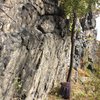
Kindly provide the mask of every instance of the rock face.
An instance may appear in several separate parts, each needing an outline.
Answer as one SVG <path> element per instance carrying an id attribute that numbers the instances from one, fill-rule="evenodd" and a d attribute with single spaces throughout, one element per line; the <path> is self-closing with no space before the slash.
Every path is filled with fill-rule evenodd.
<path id="1" fill-rule="evenodd" d="M 84 66 L 82 65 L 80 64 L 83 63 L 84 63 L 85 68 L 86 67 L 91 63 L 92 66 L 95 62 L 96 58 L 95 52 L 96 54 L 97 44 L 96 38 L 97 34 L 97 30 L 96 32 L 95 27 L 96 24 L 95 19 L 93 15 L 90 16 L 92 17 L 88 17 L 91 19 L 88 19 L 87 15 L 86 18 L 81 19 L 84 21 L 82 23 L 77 20 L 76 27 L 77 32 L 76 30 L 75 42 L 75 46 L 74 57 L 74 66 L 75 68 L 80 67 Z M 86 20 L 83 20 L 84 19 Z M 92 23 L 89 23 L 90 22 Z"/>
<path id="2" fill-rule="evenodd" d="M 53 86 L 55 86 L 61 82 L 65 81 L 66 79 L 67 65 L 69 64 L 70 54 L 70 36 L 64 33 L 63 28 L 65 24 L 63 19 L 59 12 L 61 10 L 60 9 L 57 5 L 57 0 L 23 0 L 25 1 L 19 0 L 5 0 L 1 2 L 0 3 L 0 100 L 20 100 L 18 99 L 25 100 L 43 100 L 47 97 L 46 96 Z M 62 35 L 63 33 L 64 37 L 63 39 Z"/>
<path id="3" fill-rule="evenodd" d="M 50 91 L 52 87 L 56 86 L 60 83 L 66 81 L 66 77 L 67 67 L 69 65 L 70 57 L 70 48 L 71 46 L 70 37 L 67 33 L 65 29 L 65 22 L 63 18 L 63 13 L 62 9 L 58 7 L 58 0 L 4 0 L 0 1 L 0 100 L 43 100 L 47 99 L 47 95 Z M 87 42 L 86 41 L 85 36 L 86 38 L 85 33 L 79 32 L 78 31 L 76 35 L 75 50 L 75 55 L 74 59 L 75 61 L 74 63 L 75 67 L 78 67 L 80 63 L 80 58 Z"/>

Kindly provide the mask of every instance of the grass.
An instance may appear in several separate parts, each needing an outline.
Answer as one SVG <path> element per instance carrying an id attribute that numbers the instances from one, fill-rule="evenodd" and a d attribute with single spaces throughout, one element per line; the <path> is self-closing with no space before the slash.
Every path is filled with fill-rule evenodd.
<path id="1" fill-rule="evenodd" d="M 71 100 L 100 100 L 100 89 L 99 91 L 100 87 L 100 79 L 96 78 L 98 77 L 93 74 L 95 73 L 92 73 L 86 69 L 85 70 L 79 69 L 78 70 L 78 75 L 79 73 L 78 77 L 78 81 L 76 83 L 74 80 L 74 76 L 75 70 L 73 70 L 71 87 Z M 48 97 L 49 99 L 47 100 L 64 100 L 60 95 L 59 93 L 60 87 L 55 87 L 57 88 L 54 88 L 51 92 Z M 83 80 L 84 77 L 84 82 Z"/>

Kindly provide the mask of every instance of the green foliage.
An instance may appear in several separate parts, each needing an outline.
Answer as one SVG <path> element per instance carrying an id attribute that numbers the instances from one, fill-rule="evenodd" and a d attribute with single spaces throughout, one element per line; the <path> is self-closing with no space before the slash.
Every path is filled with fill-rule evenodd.
<path id="1" fill-rule="evenodd" d="M 16 91 L 16 92 L 20 92 L 22 88 L 22 82 L 18 80 L 20 80 L 20 78 L 18 76 L 16 79 L 15 77 L 14 83 Z"/>
<path id="2" fill-rule="evenodd" d="M 51 92 L 49 93 L 52 95 L 60 96 L 60 87 L 59 86 L 54 88 L 53 88 Z"/>
<path id="3" fill-rule="evenodd" d="M 78 16 L 84 13 L 85 12 L 87 11 L 85 11 L 87 7 L 87 6 L 83 0 L 81 0 L 81 2 L 78 1 L 80 0 L 64 0 L 63 5 L 65 11 L 68 16 L 71 16 L 73 12 L 73 10 L 76 10 Z"/>
<path id="4" fill-rule="evenodd" d="M 93 9 L 91 8 L 94 8 L 96 4 L 97 4 L 99 0 L 61 0 L 61 4 L 65 11 L 66 15 L 71 17 L 74 9 L 75 13 L 76 12 L 78 17 L 82 17 L 83 16 L 88 12 L 91 10 Z"/>

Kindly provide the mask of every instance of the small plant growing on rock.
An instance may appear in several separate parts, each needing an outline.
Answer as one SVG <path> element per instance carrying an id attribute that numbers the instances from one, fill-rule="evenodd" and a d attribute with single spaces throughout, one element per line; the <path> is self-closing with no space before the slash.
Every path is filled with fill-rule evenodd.
<path id="1" fill-rule="evenodd" d="M 15 90 L 17 95 L 20 94 L 20 93 L 22 89 L 22 82 L 20 78 L 18 77 L 16 77 L 14 81 Z"/>

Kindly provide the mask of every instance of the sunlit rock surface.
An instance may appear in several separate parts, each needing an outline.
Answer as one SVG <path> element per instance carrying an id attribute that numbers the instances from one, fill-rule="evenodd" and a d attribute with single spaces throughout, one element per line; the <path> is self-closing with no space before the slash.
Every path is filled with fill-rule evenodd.
<path id="1" fill-rule="evenodd" d="M 59 9 L 57 5 L 57 1 L 49 0 L 31 0 L 29 3 L 27 0 L 21 1 L 23 0 L 7 0 L 5 1 L 0 3 L 0 8 L 4 9 L 2 10 L 4 11 L 0 11 L 0 100 L 14 100 L 15 98 L 25 100 L 43 100 L 45 99 L 47 94 L 51 89 L 53 86 L 58 84 L 61 82 L 66 80 L 67 65 L 69 64 L 70 54 L 70 36 L 67 35 L 67 33 L 62 33 L 63 31 L 62 25 L 65 24 L 63 20 L 62 16 L 59 15 Z M 65 34 L 65 35 L 64 39 L 61 34 Z"/>
<path id="2" fill-rule="evenodd" d="M 64 20 L 62 17 L 63 13 L 62 9 L 58 7 L 58 0 L 4 0 L 0 1 L 0 100 L 20 100 L 18 99 L 25 100 L 47 100 L 47 95 L 51 90 L 51 88 L 56 86 L 62 82 L 66 82 L 66 75 L 70 60 L 70 50 L 71 52 L 70 46 L 71 48 L 70 35 L 65 30 L 66 25 Z M 74 64 L 76 68 L 80 65 L 80 61 L 81 55 L 84 50 L 83 49 L 88 43 L 87 38 L 85 39 L 86 32 L 80 32 L 77 30 L 75 45 L 76 45 L 75 50 Z"/>

